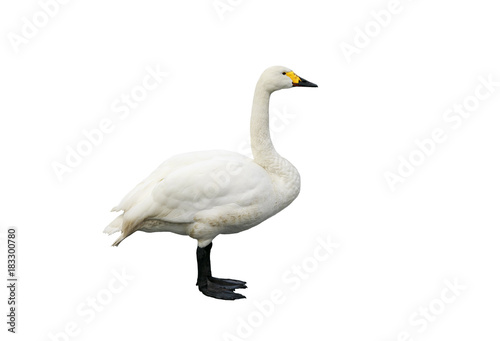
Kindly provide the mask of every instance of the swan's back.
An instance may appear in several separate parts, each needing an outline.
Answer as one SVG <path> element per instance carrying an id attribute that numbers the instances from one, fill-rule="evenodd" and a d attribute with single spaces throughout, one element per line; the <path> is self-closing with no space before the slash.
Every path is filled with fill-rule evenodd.
<path id="1" fill-rule="evenodd" d="M 133 228 L 146 219 L 158 219 L 172 223 L 193 223 L 197 214 L 228 205 L 236 205 L 243 208 L 258 205 L 264 208 L 272 202 L 274 196 L 273 185 L 268 173 L 251 159 L 238 153 L 216 150 L 190 153 L 178 155 L 169 159 L 163 163 L 149 176 L 126 195 L 118 206 L 112 210 L 117 211 L 124 211 L 121 231 Z"/>

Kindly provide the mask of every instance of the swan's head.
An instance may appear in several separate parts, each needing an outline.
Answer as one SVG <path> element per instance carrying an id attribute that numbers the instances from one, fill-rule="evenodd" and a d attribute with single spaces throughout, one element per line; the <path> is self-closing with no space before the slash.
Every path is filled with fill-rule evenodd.
<path id="1" fill-rule="evenodd" d="M 281 66 L 274 66 L 270 67 L 264 71 L 259 80 L 259 85 L 263 87 L 270 92 L 295 87 L 317 87 L 317 85 L 302 78 L 296 75 L 293 71 L 288 68 Z"/>

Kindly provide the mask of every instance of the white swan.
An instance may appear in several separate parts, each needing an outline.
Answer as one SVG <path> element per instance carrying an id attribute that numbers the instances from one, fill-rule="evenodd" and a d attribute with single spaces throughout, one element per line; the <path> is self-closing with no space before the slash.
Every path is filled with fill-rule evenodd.
<path id="1" fill-rule="evenodd" d="M 148 177 L 127 194 L 112 211 L 124 211 L 103 231 L 110 234 L 120 231 L 121 235 L 112 246 L 117 246 L 126 238 L 136 231 L 153 232 L 166 231 L 189 236 L 198 240 L 197 256 L 198 266 L 198 277 L 197 284 L 201 292 L 214 298 L 234 300 L 245 297 L 233 291 L 238 288 L 246 288 L 246 282 L 212 277 L 210 267 L 210 252 L 213 239 L 220 234 L 238 233 L 253 227 L 287 207 L 299 195 L 300 185 L 300 176 L 295 167 L 275 151 L 270 137 L 269 124 L 269 106 L 270 96 L 274 91 L 295 87 L 317 87 L 317 85 L 297 76 L 289 69 L 278 65 L 265 70 L 257 83 L 254 96 L 251 119 L 251 146 L 254 160 L 237 153 L 226 151 L 206 151 L 183 154 L 170 158 L 162 164 Z"/>

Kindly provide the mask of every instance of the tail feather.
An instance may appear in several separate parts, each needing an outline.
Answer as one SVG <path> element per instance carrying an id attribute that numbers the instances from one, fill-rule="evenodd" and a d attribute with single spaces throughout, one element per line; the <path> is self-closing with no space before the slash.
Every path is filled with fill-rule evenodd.
<path id="1" fill-rule="evenodd" d="M 124 234 L 123 234 L 111 245 L 113 246 L 117 246 L 128 236 Z"/>
<path id="2" fill-rule="evenodd" d="M 121 232 L 122 233 L 118 239 L 111 245 L 113 246 L 117 246 L 127 237 L 134 232 L 134 230 L 126 227 L 130 227 L 130 221 L 126 224 L 124 224 L 123 214 L 116 218 L 105 228 L 103 232 L 109 234 L 109 235 L 113 234 L 117 232 Z"/>
<path id="3" fill-rule="evenodd" d="M 114 233 L 119 232 L 122 230 L 123 220 L 123 215 L 121 215 L 116 218 L 105 228 L 103 232 L 106 233 L 110 235 Z"/>

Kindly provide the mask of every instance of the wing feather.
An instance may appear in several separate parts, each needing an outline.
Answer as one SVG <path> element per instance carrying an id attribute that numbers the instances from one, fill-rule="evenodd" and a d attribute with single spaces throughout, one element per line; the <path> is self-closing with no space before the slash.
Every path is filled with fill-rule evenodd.
<path id="1" fill-rule="evenodd" d="M 224 151 L 207 151 L 182 154 L 169 159 L 162 164 L 149 176 L 125 196 L 115 210 L 124 210 L 122 231 L 135 225 L 145 219 L 160 219 L 174 223 L 189 223 L 194 221 L 194 216 L 199 212 L 230 204 L 236 204 L 242 207 L 249 206 L 258 202 L 264 197 L 271 195 L 270 191 L 272 187 L 271 181 L 266 171 L 251 159 L 237 153 Z"/>

